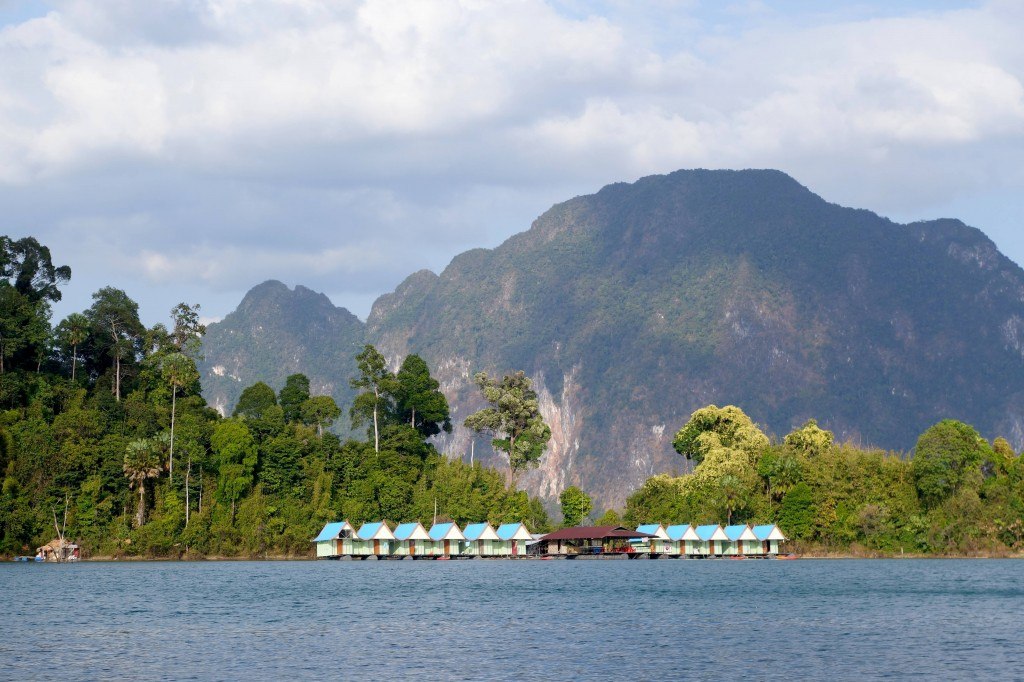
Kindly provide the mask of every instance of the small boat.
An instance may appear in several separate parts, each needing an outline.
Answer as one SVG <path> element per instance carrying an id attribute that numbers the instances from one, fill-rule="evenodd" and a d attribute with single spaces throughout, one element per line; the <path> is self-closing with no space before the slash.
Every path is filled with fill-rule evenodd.
<path id="1" fill-rule="evenodd" d="M 777 556 L 777 560 L 795 560 L 799 558 L 799 556 L 795 554 L 789 554 L 785 555 L 781 555 Z"/>
<path id="2" fill-rule="evenodd" d="M 729 559 L 734 560 L 744 560 L 747 558 L 744 556 L 730 556 Z"/>

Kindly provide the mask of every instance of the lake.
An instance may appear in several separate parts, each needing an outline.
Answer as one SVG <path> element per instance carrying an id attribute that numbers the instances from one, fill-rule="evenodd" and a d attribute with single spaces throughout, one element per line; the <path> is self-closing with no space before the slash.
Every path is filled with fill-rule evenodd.
<path id="1" fill-rule="evenodd" d="M 548 679 L 779 678 L 852 679 L 893 677 L 1016 678 L 1024 675 L 1024 562 L 1011 560 L 591 561 L 476 561 L 436 562 L 261 562 L 2 564 L 0 572 L 0 678 L 211 679 L 349 678 Z"/>

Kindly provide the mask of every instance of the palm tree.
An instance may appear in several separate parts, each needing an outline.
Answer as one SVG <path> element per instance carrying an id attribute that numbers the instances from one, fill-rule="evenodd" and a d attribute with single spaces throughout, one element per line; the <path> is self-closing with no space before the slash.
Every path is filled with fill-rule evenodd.
<path id="1" fill-rule="evenodd" d="M 174 439 L 176 408 L 176 395 L 179 388 L 185 387 L 198 380 L 198 374 L 194 362 L 188 357 L 182 353 L 172 353 L 165 359 L 162 369 L 163 378 L 170 384 L 172 391 L 172 409 L 170 435 L 170 447 L 168 465 L 169 477 L 173 482 L 173 467 Z"/>
<path id="2" fill-rule="evenodd" d="M 90 324 L 88 318 L 84 315 L 80 313 L 72 313 L 66 319 L 62 321 L 58 327 L 58 334 L 63 342 L 72 348 L 73 361 L 72 372 L 72 381 L 75 380 L 77 361 L 77 347 L 87 339 L 89 335 Z"/>
<path id="3" fill-rule="evenodd" d="M 140 527 L 145 521 L 145 481 L 150 478 L 156 478 L 160 473 L 162 469 L 159 452 L 154 441 L 149 439 L 137 439 L 129 443 L 126 450 L 123 466 L 124 475 L 128 478 L 130 487 L 139 490 L 139 498 L 135 522 L 135 526 Z"/>
<path id="4" fill-rule="evenodd" d="M 733 511 L 742 506 L 745 489 L 743 483 L 736 475 L 728 474 L 719 479 L 719 490 L 722 500 L 727 512 L 727 525 L 731 525 Z"/>

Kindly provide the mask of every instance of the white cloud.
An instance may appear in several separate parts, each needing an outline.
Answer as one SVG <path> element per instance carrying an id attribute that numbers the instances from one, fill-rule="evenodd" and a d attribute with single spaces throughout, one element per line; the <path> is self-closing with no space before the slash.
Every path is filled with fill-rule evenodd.
<path id="1" fill-rule="evenodd" d="M 156 2 L 62 0 L 47 15 L 0 29 L 0 193 L 14 231 L 32 232 L 76 266 L 76 282 L 92 286 L 118 267 L 128 285 L 158 300 L 180 275 L 191 278 L 197 296 L 236 296 L 262 278 L 279 277 L 366 301 L 418 267 L 440 268 L 460 249 L 494 243 L 527 224 L 553 201 L 615 181 L 691 166 L 782 168 L 829 199 L 906 217 L 925 216 L 959 196 L 959 207 L 997 186 L 1004 202 L 1024 190 L 1019 152 L 1024 145 L 1024 9 L 1012 1 L 946 12 L 833 14 L 782 16 L 770 4 L 755 2 L 708 10 L 694 2 L 658 2 L 646 6 L 542 0 L 324 3 L 301 0 L 171 0 Z M 1024 241 L 1004 225 L 996 240 L 1022 261 Z"/>

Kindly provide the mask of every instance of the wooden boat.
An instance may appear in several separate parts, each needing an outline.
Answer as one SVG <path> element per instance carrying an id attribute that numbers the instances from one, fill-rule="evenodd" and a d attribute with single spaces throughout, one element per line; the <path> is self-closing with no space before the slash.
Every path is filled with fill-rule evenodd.
<path id="1" fill-rule="evenodd" d="M 799 558 L 799 556 L 795 554 L 789 554 L 785 555 L 780 555 L 775 558 L 778 560 L 795 560 Z"/>

